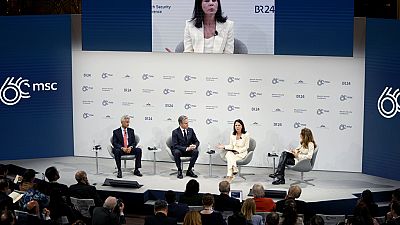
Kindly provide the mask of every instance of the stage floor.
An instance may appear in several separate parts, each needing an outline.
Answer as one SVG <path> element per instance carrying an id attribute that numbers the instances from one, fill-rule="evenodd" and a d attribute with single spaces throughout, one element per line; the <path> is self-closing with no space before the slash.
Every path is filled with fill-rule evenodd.
<path id="1" fill-rule="evenodd" d="M 138 189 L 117 188 L 115 187 L 101 186 L 106 178 L 117 179 L 115 172 L 115 161 L 111 159 L 99 158 L 99 174 L 96 174 L 96 159 L 87 157 L 59 157 L 57 158 L 47 158 L 23 160 L 14 160 L 0 161 L 3 164 L 14 164 L 26 168 L 31 168 L 39 172 L 44 173 L 45 169 L 50 166 L 55 166 L 60 172 L 60 182 L 69 185 L 76 183 L 74 176 L 75 172 L 82 169 L 88 173 L 89 182 L 96 185 L 97 190 L 139 193 L 143 193 L 148 190 L 157 190 L 161 191 L 170 190 L 179 191 L 183 192 L 186 184 L 191 178 L 186 176 L 182 179 L 177 179 L 175 175 L 169 175 L 175 167 L 175 164 L 171 162 L 157 162 L 157 171 L 155 175 L 153 173 L 153 161 L 143 161 L 143 167 L 141 170 L 144 176 L 140 177 L 135 176 L 130 172 L 123 172 L 123 180 L 135 180 L 144 186 Z M 305 179 L 314 179 L 312 182 L 315 186 L 301 184 L 303 191 L 300 199 L 309 202 L 314 202 L 345 199 L 352 199 L 357 198 L 353 195 L 359 193 L 368 188 L 373 192 L 391 191 L 400 187 L 400 181 L 392 180 L 358 173 L 320 171 L 312 171 L 305 174 Z M 242 190 L 245 198 L 253 184 L 261 182 L 266 190 L 287 190 L 293 181 L 288 179 L 300 179 L 300 173 L 288 170 L 286 174 L 286 184 L 275 186 L 271 184 L 272 180 L 267 175 L 272 172 L 272 168 L 243 167 L 241 172 L 248 173 L 254 173 L 254 175 L 247 176 L 247 180 L 237 177 L 231 185 L 231 190 Z M 213 175 L 220 176 L 216 178 L 208 178 L 209 172 L 209 166 L 196 164 L 194 172 L 200 176 L 196 179 L 200 182 L 200 192 L 218 194 L 218 183 L 223 180 L 226 173 L 226 166 L 219 166 L 213 165 L 212 169 Z M 134 162 L 127 160 L 127 166 L 132 167 Z M 185 164 L 183 169 L 187 169 L 187 164 Z M 42 174 L 36 177 L 41 178 Z"/>

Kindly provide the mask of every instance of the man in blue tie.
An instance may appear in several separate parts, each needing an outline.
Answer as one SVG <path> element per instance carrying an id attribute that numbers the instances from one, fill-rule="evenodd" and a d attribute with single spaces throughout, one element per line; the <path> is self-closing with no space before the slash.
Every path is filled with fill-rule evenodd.
<path id="1" fill-rule="evenodd" d="M 192 177 L 197 178 L 197 175 L 193 173 L 193 168 L 196 161 L 198 157 L 198 147 L 200 144 L 193 129 L 188 127 L 188 116 L 181 115 L 178 119 L 179 127 L 172 131 L 172 146 L 171 151 L 174 157 L 178 171 L 177 178 L 182 179 L 183 177 L 181 165 L 181 161 L 180 157 L 191 157 L 188 169 L 186 175 Z"/>
<path id="2" fill-rule="evenodd" d="M 112 139 L 113 151 L 114 156 L 116 163 L 118 169 L 117 178 L 122 178 L 121 163 L 121 155 L 135 155 L 135 166 L 134 175 L 138 176 L 142 176 L 139 170 L 140 167 L 141 169 L 141 165 L 142 149 L 135 146 L 138 144 L 136 143 L 134 129 L 130 128 L 129 129 L 130 117 L 124 114 L 121 119 L 121 127 L 114 130 Z"/>

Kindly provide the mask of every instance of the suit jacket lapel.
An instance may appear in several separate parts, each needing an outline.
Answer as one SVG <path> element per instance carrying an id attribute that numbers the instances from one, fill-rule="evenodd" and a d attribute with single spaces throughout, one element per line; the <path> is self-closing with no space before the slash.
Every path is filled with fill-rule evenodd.
<path id="1" fill-rule="evenodd" d="M 221 47 L 224 39 L 224 23 L 221 23 L 217 22 L 216 25 L 216 31 L 218 32 L 218 36 L 217 34 L 214 39 L 213 52 L 220 52 Z"/>
<path id="2" fill-rule="evenodd" d="M 193 42 L 197 44 L 194 46 L 193 47 L 193 48 L 195 52 L 198 52 L 203 53 L 204 51 L 204 33 L 203 26 L 200 28 L 196 28 L 195 26 L 196 30 L 196 35 L 194 36 L 198 39 Z"/>

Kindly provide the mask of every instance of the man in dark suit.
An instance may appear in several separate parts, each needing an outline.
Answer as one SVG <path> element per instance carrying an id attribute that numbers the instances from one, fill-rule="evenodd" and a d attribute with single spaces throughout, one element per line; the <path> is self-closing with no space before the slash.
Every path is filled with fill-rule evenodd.
<path id="1" fill-rule="evenodd" d="M 199 142 L 193 129 L 188 127 L 188 117 L 183 115 L 178 118 L 179 127 L 172 131 L 172 146 L 171 151 L 174 157 L 178 171 L 177 177 L 181 179 L 183 178 L 181 165 L 181 161 L 180 157 L 184 156 L 185 157 L 191 157 L 188 169 L 186 175 L 192 177 L 197 178 L 197 175 L 193 173 L 193 168 L 196 161 L 198 157 L 199 152 L 198 151 Z"/>
<path id="2" fill-rule="evenodd" d="M 142 149 L 135 146 L 138 144 L 136 143 L 134 129 L 130 128 L 129 129 L 130 117 L 124 114 L 121 119 L 121 127 L 113 131 L 112 143 L 113 147 L 113 152 L 118 170 L 117 177 L 122 179 L 121 162 L 121 155 L 135 155 L 136 159 L 135 160 L 135 166 L 134 175 L 138 176 L 142 176 L 139 170 L 140 167 L 141 169 L 141 165 Z"/>
<path id="3" fill-rule="evenodd" d="M 100 206 L 104 203 L 103 202 L 99 196 L 98 194 L 95 186 L 90 185 L 85 171 L 79 171 L 75 173 L 75 178 L 78 184 L 74 184 L 69 187 L 70 196 L 73 197 L 80 199 L 94 199 L 95 205 L 96 206 Z"/>
<path id="4" fill-rule="evenodd" d="M 118 201 L 115 197 L 109 196 L 105 201 L 103 205 L 103 207 L 97 207 L 93 210 L 92 225 L 116 225 L 125 224 L 126 222 L 123 211 L 124 209 L 124 205 L 123 203 Z"/>
<path id="5" fill-rule="evenodd" d="M 227 181 L 222 181 L 219 184 L 219 188 L 220 194 L 221 195 L 215 196 L 215 210 L 220 211 L 227 211 L 240 212 L 241 209 L 241 205 L 240 200 L 234 198 L 229 196 L 230 188 L 230 183 Z"/>
<path id="6" fill-rule="evenodd" d="M 168 209 L 167 202 L 163 200 L 158 200 L 155 202 L 154 209 L 154 214 L 156 215 L 146 217 L 144 225 L 177 225 L 177 220 L 174 218 L 167 217 L 168 211 Z"/>
<path id="7" fill-rule="evenodd" d="M 170 190 L 165 193 L 165 198 L 168 204 L 168 217 L 175 218 L 176 218 L 178 222 L 183 222 L 184 218 L 186 214 L 189 210 L 189 208 L 187 204 L 179 203 L 176 200 L 176 194 L 174 191 Z"/>

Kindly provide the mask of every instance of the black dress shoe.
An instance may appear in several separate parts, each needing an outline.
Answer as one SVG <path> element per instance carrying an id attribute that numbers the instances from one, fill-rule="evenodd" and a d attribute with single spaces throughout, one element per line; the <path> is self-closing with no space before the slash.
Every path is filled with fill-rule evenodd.
<path id="1" fill-rule="evenodd" d="M 274 185 L 285 184 L 285 179 L 280 179 L 273 181 L 272 184 Z"/>
<path id="2" fill-rule="evenodd" d="M 177 178 L 179 179 L 183 179 L 183 176 L 182 171 L 178 171 Z"/>
<path id="3" fill-rule="evenodd" d="M 276 178 L 277 176 L 277 174 L 275 173 L 271 174 L 269 174 L 269 177 L 272 178 Z"/>
<path id="4" fill-rule="evenodd" d="M 133 174 L 137 176 L 142 177 L 143 176 L 140 172 L 139 170 L 135 170 Z"/>
<path id="5" fill-rule="evenodd" d="M 192 171 L 194 170 L 189 170 L 186 172 L 186 176 L 191 176 L 189 177 L 197 178 L 198 176 Z"/>
<path id="6" fill-rule="evenodd" d="M 118 170 L 117 174 L 117 178 L 122 178 L 122 171 L 120 170 Z"/>

